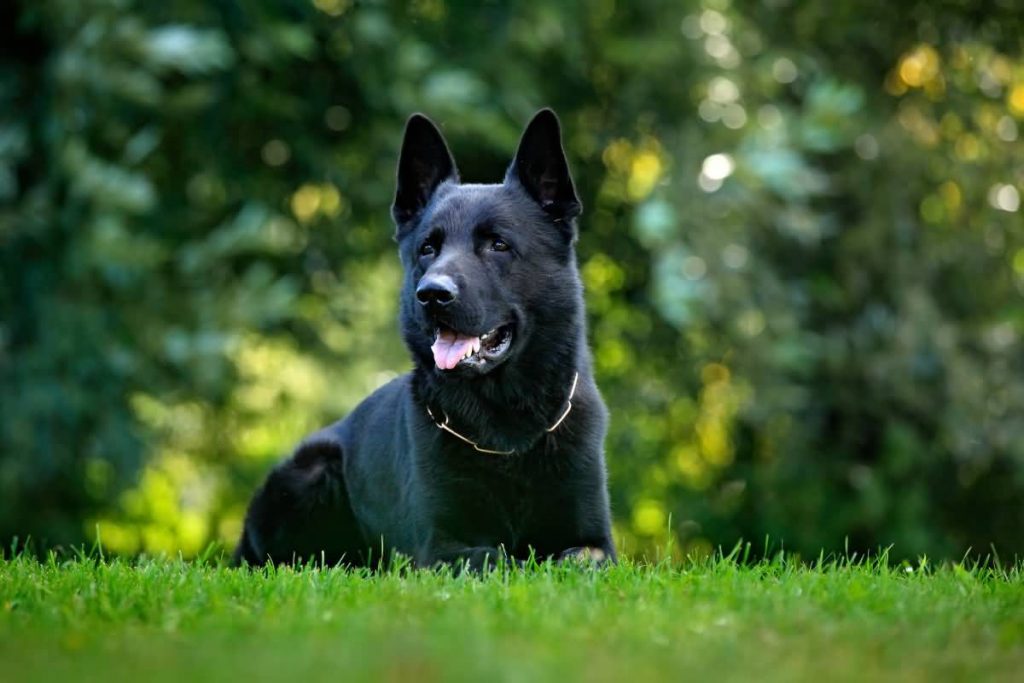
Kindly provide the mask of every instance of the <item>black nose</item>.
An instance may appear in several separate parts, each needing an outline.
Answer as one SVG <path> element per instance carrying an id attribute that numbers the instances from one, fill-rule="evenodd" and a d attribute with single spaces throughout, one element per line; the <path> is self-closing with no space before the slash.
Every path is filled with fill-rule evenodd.
<path id="1" fill-rule="evenodd" d="M 447 275 L 427 275 L 420 280 L 416 292 L 416 298 L 422 305 L 442 307 L 447 306 L 455 301 L 458 295 L 458 288 L 453 279 Z"/>

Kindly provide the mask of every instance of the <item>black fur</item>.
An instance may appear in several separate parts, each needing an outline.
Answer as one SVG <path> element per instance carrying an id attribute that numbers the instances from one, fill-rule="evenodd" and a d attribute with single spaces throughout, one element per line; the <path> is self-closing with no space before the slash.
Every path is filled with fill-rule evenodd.
<path id="1" fill-rule="evenodd" d="M 415 370 L 376 391 L 343 420 L 311 436 L 271 474 L 250 505 L 235 561 L 253 564 L 310 560 L 364 567 L 389 560 L 395 551 L 410 556 L 419 567 L 448 563 L 478 568 L 502 558 L 518 562 L 530 556 L 615 560 L 602 447 L 608 416 L 594 381 L 586 339 L 582 291 L 575 258 L 576 218 L 581 209 L 563 152 L 557 116 L 544 109 L 530 121 L 503 183 L 490 185 L 460 184 L 456 166 L 440 133 L 426 117 L 413 115 L 407 125 L 398 167 L 398 183 L 392 213 L 405 277 L 401 301 L 401 331 L 415 363 Z M 431 349 L 439 326 L 477 336 L 508 323 L 512 346 L 495 361 L 443 370 L 436 366 Z M 416 288 L 426 279 L 441 277 L 455 298 L 449 305 L 417 301 Z M 516 452 L 510 455 L 484 454 L 438 428 L 428 415 L 428 410 L 483 448 Z M 580 377 L 569 415 L 552 433 L 546 430 L 564 413 L 575 373 Z"/>

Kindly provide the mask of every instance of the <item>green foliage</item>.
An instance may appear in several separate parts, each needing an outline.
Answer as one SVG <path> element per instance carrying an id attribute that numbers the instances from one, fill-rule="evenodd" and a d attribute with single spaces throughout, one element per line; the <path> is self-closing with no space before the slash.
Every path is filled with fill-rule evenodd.
<path id="1" fill-rule="evenodd" d="M 934 568 L 923 562 L 890 566 L 886 561 L 826 560 L 811 569 L 779 557 L 752 566 L 739 564 L 733 555 L 684 564 L 681 568 L 628 563 L 604 570 L 546 565 L 480 577 L 401 569 L 378 575 L 315 568 L 248 571 L 177 561 L 53 561 L 43 564 L 20 558 L 0 564 L 0 652 L 7 670 L 20 681 L 81 680 L 219 680 L 245 678 L 472 680 L 675 680 L 705 677 L 710 670 L 723 680 L 936 680 L 1012 680 L 1024 664 L 1024 587 L 1019 570 L 950 565 Z"/>
<path id="2" fill-rule="evenodd" d="M 195 553 L 210 540 L 235 536 L 246 497 L 267 467 L 306 432 L 341 416 L 374 387 L 409 366 L 394 326 L 398 272 L 388 215 L 400 128 L 410 111 L 424 111 L 443 124 L 467 181 L 499 179 L 523 122 L 543 104 L 559 111 L 584 205 L 580 247 L 596 366 L 613 418 L 608 447 L 617 531 L 628 552 L 642 553 L 672 538 L 689 552 L 769 534 L 799 553 L 894 544 L 895 555 L 957 557 L 968 548 L 1024 553 L 1024 352 L 1024 231 L 1020 211 L 1024 60 L 1018 37 L 1024 24 L 1010 3 L 934 3 L 905 12 L 898 3 L 697 1 L 624 3 L 353 3 L 343 0 L 231 3 L 44 0 L 5 7 L 0 92 L 0 536 L 67 544 L 98 533 L 114 549 Z"/>

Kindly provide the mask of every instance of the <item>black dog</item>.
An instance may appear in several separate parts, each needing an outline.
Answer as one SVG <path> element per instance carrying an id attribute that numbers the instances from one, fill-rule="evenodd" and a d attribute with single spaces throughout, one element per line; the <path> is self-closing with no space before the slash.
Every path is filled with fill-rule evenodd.
<path id="1" fill-rule="evenodd" d="M 461 184 L 443 136 L 427 118 L 416 114 L 408 120 L 398 167 L 397 190 L 392 211 L 405 278 L 400 311 L 403 337 L 413 356 L 415 370 L 377 390 L 343 420 L 309 437 L 289 459 L 275 468 L 251 503 L 235 560 L 252 564 L 313 559 L 323 563 L 365 566 L 389 560 L 395 551 L 411 557 L 418 567 L 448 563 L 479 568 L 502 559 L 517 562 L 534 555 L 539 559 L 579 556 L 614 561 L 603 449 L 607 413 L 594 382 L 586 339 L 582 291 L 575 258 L 576 218 L 581 209 L 562 148 L 558 119 L 551 110 L 542 110 L 529 123 L 503 184 Z"/>

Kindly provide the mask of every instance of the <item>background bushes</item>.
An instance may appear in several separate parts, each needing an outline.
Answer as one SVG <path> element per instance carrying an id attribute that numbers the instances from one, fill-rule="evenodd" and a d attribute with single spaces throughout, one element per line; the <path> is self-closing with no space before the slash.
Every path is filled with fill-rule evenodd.
<path id="1" fill-rule="evenodd" d="M 958 556 L 968 550 L 1024 551 L 1024 231 L 1020 211 L 1024 73 L 1021 15 L 1012 2 L 728 2 L 448 3 L 440 2 L 43 0 L 10 4 L 3 12 L 0 101 L 0 540 L 32 537 L 45 546 L 101 538 L 113 552 L 197 552 L 212 540 L 235 540 L 246 497 L 269 466 L 307 432 L 341 416 L 373 388 L 410 365 L 395 330 L 398 271 L 388 214 L 400 130 L 408 113 L 424 110 L 444 127 L 466 181 L 500 179 L 524 122 L 541 105 L 557 109 L 584 204 L 580 250 L 597 372 L 614 419 L 607 444 L 617 531 L 628 552 L 643 553 L 673 538 L 683 552 L 767 537 L 801 553 L 894 545 L 893 556 Z"/>

